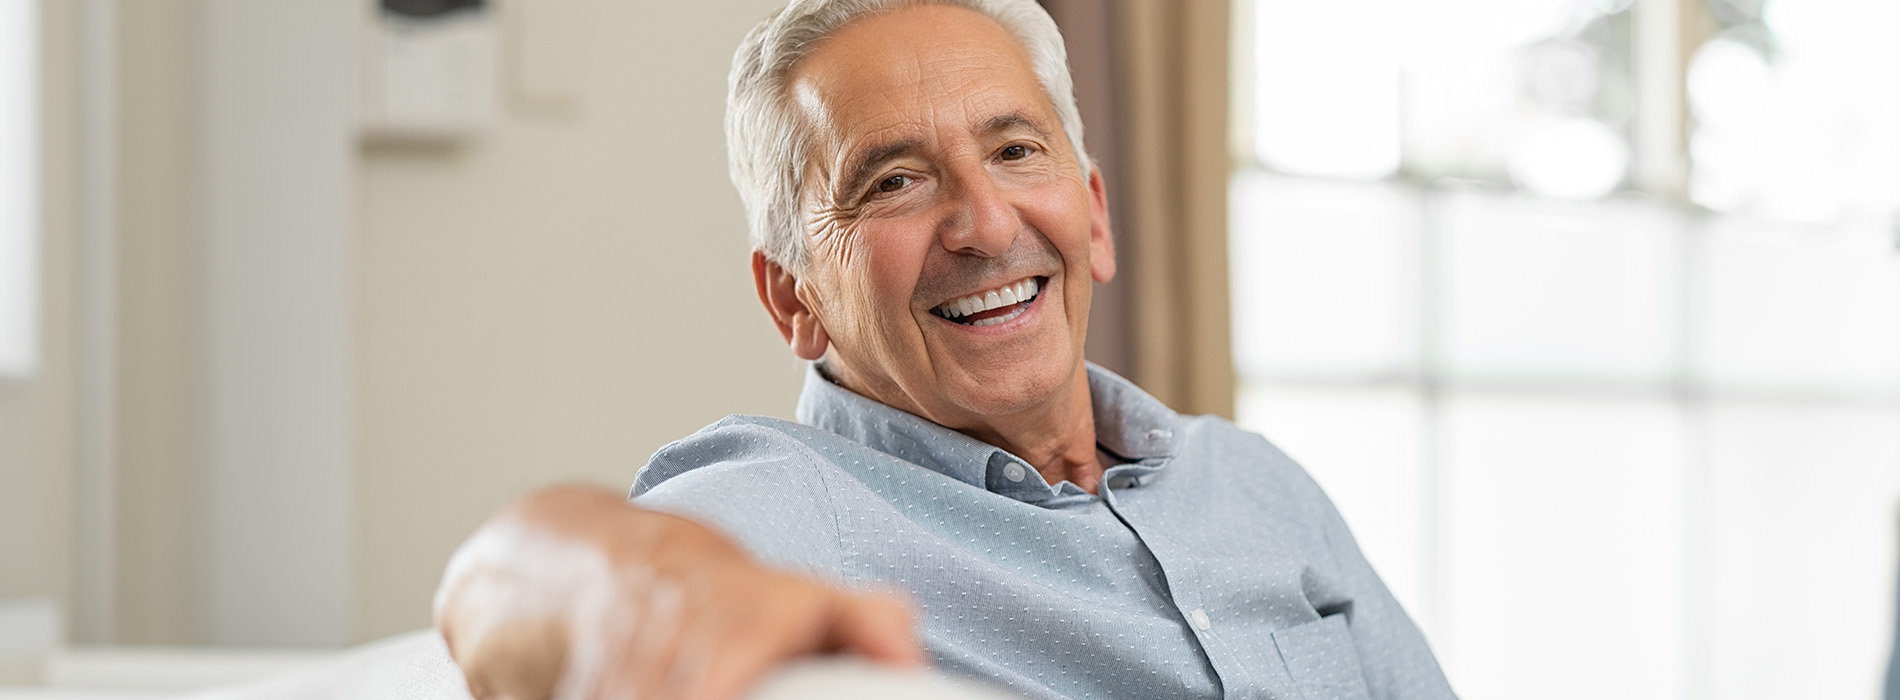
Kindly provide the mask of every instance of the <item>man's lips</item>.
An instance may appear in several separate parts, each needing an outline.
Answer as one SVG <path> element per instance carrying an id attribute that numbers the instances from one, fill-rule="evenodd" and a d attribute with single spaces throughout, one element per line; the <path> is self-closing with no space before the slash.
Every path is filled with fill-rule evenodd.
<path id="1" fill-rule="evenodd" d="M 933 309 L 932 313 L 953 322 L 975 326 L 995 325 L 1012 319 L 1021 314 L 1034 299 L 1038 297 L 1047 278 L 1031 277 L 1000 287 L 951 300 Z"/>

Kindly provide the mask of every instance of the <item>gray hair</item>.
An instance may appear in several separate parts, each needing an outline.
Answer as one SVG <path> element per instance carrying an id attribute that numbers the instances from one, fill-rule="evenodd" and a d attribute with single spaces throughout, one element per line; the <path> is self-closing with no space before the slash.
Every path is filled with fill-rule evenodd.
<path id="1" fill-rule="evenodd" d="M 792 68 L 831 35 L 857 18 L 920 5 L 953 5 L 974 9 L 1000 24 L 1022 44 L 1068 138 L 1085 178 L 1091 170 L 1083 145 L 1083 127 L 1074 97 L 1064 41 L 1052 18 L 1033 0 L 793 0 L 788 6 L 753 29 L 738 48 L 731 69 L 725 122 L 730 175 L 746 208 L 752 246 L 770 260 L 796 273 L 808 263 L 800 216 L 804 166 L 812 148 L 787 93 L 787 79 Z"/>

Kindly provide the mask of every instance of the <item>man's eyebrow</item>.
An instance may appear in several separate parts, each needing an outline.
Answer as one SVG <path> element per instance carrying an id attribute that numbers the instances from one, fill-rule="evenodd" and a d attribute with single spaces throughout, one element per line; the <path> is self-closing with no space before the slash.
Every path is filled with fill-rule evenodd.
<path id="1" fill-rule="evenodd" d="M 1037 120 L 1022 112 L 1013 112 L 994 116 L 984 121 L 979 132 L 988 135 L 1014 131 L 1028 131 L 1040 138 L 1046 139 L 1050 138 L 1050 134 Z"/>
<path id="2" fill-rule="evenodd" d="M 847 199 L 855 198 L 873 172 L 889 161 L 920 149 L 922 145 L 921 141 L 914 139 L 905 139 L 871 147 L 859 153 L 850 160 L 844 170 L 848 175 L 838 193 L 839 197 Z"/>

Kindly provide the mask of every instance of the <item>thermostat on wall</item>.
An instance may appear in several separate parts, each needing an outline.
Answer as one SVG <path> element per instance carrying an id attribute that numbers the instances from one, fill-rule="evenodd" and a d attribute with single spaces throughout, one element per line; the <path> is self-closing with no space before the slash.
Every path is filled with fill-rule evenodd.
<path id="1" fill-rule="evenodd" d="M 380 0 L 365 45 L 364 134 L 372 140 L 454 140 L 469 137 L 497 121 L 497 21 L 487 0 Z"/>

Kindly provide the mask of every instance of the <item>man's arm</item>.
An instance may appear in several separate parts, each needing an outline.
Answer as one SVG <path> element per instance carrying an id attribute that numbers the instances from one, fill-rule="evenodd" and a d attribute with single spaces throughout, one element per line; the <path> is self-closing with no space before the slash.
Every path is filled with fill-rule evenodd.
<path id="1" fill-rule="evenodd" d="M 923 657 L 906 604 L 887 597 L 852 593 L 761 566 L 719 533 L 686 519 L 630 505 L 620 493 L 584 487 L 557 487 L 534 493 L 504 509 L 479 528 L 453 556 L 435 600 L 436 623 L 476 697 L 512 699 L 623 697 L 728 700 L 736 698 L 775 666 L 796 657 L 833 651 L 853 651 L 872 659 L 901 666 L 921 665 Z"/>

